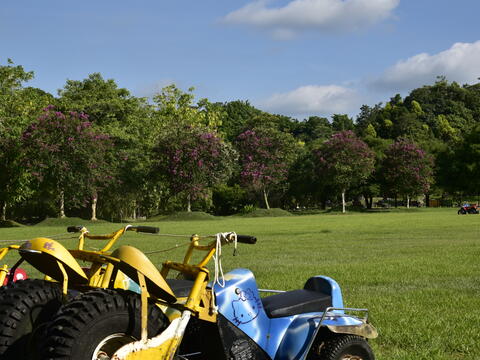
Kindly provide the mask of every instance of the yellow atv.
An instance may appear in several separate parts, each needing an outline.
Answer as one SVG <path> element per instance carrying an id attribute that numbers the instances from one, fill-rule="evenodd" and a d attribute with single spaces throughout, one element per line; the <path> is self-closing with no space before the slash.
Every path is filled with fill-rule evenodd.
<path id="1" fill-rule="evenodd" d="M 2 267 L 0 274 L 6 282 L 5 286 L 0 287 L 0 359 L 26 359 L 30 360 L 38 359 L 38 348 L 45 326 L 63 303 L 70 300 L 80 293 L 94 288 L 105 287 L 128 289 L 135 291 L 140 291 L 138 285 L 122 273 L 118 272 L 112 277 L 113 265 L 106 261 L 102 256 L 109 253 L 116 241 L 127 231 L 158 233 L 158 228 L 146 226 L 132 226 L 128 225 L 111 234 L 105 235 L 91 235 L 85 227 L 77 226 L 68 228 L 68 232 L 80 232 L 77 249 L 68 250 L 56 240 L 45 238 L 36 238 L 28 241 L 21 245 L 12 245 L 0 250 L 0 259 L 9 251 L 18 251 L 20 259 L 10 270 L 6 265 Z M 8 272 L 13 275 L 20 264 L 25 261 L 29 263 L 46 276 L 42 279 L 31 279 L 14 282 L 12 276 L 7 276 Z M 89 251 L 84 249 L 85 239 L 98 240 L 106 240 L 107 244 L 100 251 Z M 89 263 L 89 268 L 82 268 L 77 261 Z"/>
<path id="2" fill-rule="evenodd" d="M 159 272 L 142 252 L 130 246 L 122 246 L 109 255 L 102 256 L 113 266 L 112 277 L 118 271 L 123 272 L 140 285 L 140 294 L 112 287 L 88 291 L 62 306 L 46 329 L 45 341 L 41 350 L 41 359 L 62 360 L 250 360 L 298 359 L 303 360 L 374 360 L 374 355 L 366 340 L 377 337 L 376 329 L 368 323 L 368 309 L 344 308 L 340 286 L 328 276 L 313 276 L 307 280 L 303 289 L 288 291 L 264 290 L 275 294 L 261 298 L 252 272 L 246 269 L 236 269 L 224 275 L 221 264 L 221 250 L 223 245 L 238 242 L 254 244 L 257 238 L 229 233 L 221 233 L 211 237 L 192 236 L 189 247 L 182 262 L 165 261 Z M 207 252 L 197 263 L 192 263 L 195 251 Z M 213 258 L 215 265 L 214 276 L 210 276 L 208 264 Z M 200 244 L 205 238 L 211 242 Z"/>

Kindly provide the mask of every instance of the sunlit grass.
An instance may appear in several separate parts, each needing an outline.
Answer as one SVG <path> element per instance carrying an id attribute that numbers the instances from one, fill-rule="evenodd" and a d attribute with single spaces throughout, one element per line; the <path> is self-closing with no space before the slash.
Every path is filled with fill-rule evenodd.
<path id="1" fill-rule="evenodd" d="M 346 306 L 369 307 L 372 321 L 381 335 L 371 343 L 378 359 L 475 359 L 480 349 L 480 215 L 457 216 L 456 209 L 415 209 L 415 211 L 384 213 L 321 215 L 257 218 L 230 217 L 206 221 L 165 221 L 146 224 L 159 226 L 162 233 L 187 235 L 184 239 L 127 233 L 120 243 L 133 245 L 147 252 L 164 249 L 185 243 L 191 233 L 210 234 L 227 231 L 257 236 L 259 242 L 254 246 L 239 244 L 239 256 L 232 257 L 233 247 L 225 247 L 223 253 L 223 266 L 226 271 L 238 267 L 250 268 L 255 274 L 260 287 L 286 290 L 302 287 L 308 277 L 319 274 L 331 276 L 341 284 Z M 0 239 L 22 239 L 66 232 L 64 226 L 33 226 L 28 227 L 0 229 Z M 184 248 L 178 248 L 170 252 L 150 254 L 151 260 L 159 266 L 165 259 L 182 260 Z M 120 224 L 99 223 L 87 226 L 92 233 L 107 233 L 116 229 Z M 75 239 L 64 240 L 67 247 L 75 247 Z M 10 264 L 15 261 L 13 253 L 6 258 Z M 90 246 L 101 248 L 100 243 L 89 242 Z"/>

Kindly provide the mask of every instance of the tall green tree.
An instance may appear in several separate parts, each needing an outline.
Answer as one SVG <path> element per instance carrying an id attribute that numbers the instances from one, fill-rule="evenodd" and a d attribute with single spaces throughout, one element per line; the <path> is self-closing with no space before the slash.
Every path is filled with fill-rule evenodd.
<path id="1" fill-rule="evenodd" d="M 155 109 L 157 116 L 161 117 L 164 123 L 181 122 L 184 124 L 201 125 L 217 132 L 222 124 L 222 119 L 225 115 L 223 109 L 215 104 L 210 103 L 207 99 L 202 99 L 195 103 L 194 88 L 190 87 L 186 93 L 180 89 L 174 84 L 162 88 L 160 93 L 154 95 L 153 100 L 156 105 Z"/>
<path id="2" fill-rule="evenodd" d="M 355 127 L 352 119 L 345 114 L 334 114 L 332 117 L 332 127 L 335 133 L 336 132 L 351 130 L 353 131 Z"/>
<path id="3" fill-rule="evenodd" d="M 368 135 L 366 132 L 368 128 L 371 136 L 372 128 L 375 132 L 375 136 L 380 135 L 378 133 L 379 123 L 379 119 L 381 111 L 381 103 L 374 106 L 375 107 L 371 107 L 365 104 L 361 106 L 360 111 L 356 118 L 355 125 L 355 132 L 358 136 L 362 137 Z"/>
<path id="4" fill-rule="evenodd" d="M 323 117 L 314 116 L 310 116 L 309 118 L 301 122 L 299 122 L 297 127 L 293 133 L 294 136 L 305 143 L 309 143 L 320 140 L 325 140 L 330 137 L 333 133 L 332 125 L 330 123 L 327 118 Z"/>
<path id="5" fill-rule="evenodd" d="M 7 205 L 13 205 L 27 197 L 30 193 L 28 185 L 29 181 L 29 174 L 22 165 L 22 148 L 17 138 L 6 136 L 0 136 L 0 216 L 0 220 L 6 221 L 7 215 Z"/>
<path id="6" fill-rule="evenodd" d="M 89 120 L 96 126 L 112 126 L 118 123 L 125 124 L 132 121 L 132 115 L 143 100 L 132 96 L 128 90 L 124 88 L 119 88 L 113 79 L 104 79 L 100 73 L 92 73 L 86 79 L 80 80 L 67 80 L 63 88 L 58 91 L 59 99 L 59 104 L 58 109 L 66 111 L 75 111 L 85 113 L 89 115 Z"/>
<path id="7" fill-rule="evenodd" d="M 297 157 L 289 169 L 288 178 L 288 185 L 289 185 L 287 194 L 290 207 L 314 207 L 321 203 L 324 208 L 326 189 L 325 184 L 315 174 L 316 162 L 311 150 L 308 146 L 303 146 L 299 148 Z"/>
<path id="8" fill-rule="evenodd" d="M 463 87 L 455 82 L 449 82 L 443 77 L 439 77 L 438 81 L 432 85 L 428 85 L 412 90 L 410 94 L 405 98 L 405 106 L 411 108 L 417 104 L 421 107 L 421 112 L 416 111 L 422 123 L 430 128 L 434 137 L 440 139 L 444 142 L 456 141 L 464 135 L 470 132 L 476 125 L 480 108 L 477 103 L 480 101 L 480 94 L 476 92 L 475 86 L 464 85 Z"/>
<path id="9" fill-rule="evenodd" d="M 207 98 L 195 101 L 194 88 L 192 87 L 184 91 L 173 84 L 165 87 L 158 93 L 153 96 L 153 109 L 152 116 L 154 121 L 149 128 L 153 136 L 147 141 L 152 143 L 150 150 L 145 151 L 151 153 L 152 166 L 157 166 L 158 152 L 152 153 L 151 149 L 157 147 L 160 142 L 164 141 L 166 136 L 171 133 L 171 129 L 181 126 L 199 127 L 220 137 L 224 134 L 221 129 L 226 113 L 222 105 L 210 103 Z M 162 209 L 170 205 L 172 197 L 171 194 L 172 188 L 171 184 L 165 176 L 161 182 L 162 177 L 156 177 L 154 181 L 149 181 L 149 186 L 155 186 L 154 193 L 158 194 L 157 208 Z"/>
<path id="10" fill-rule="evenodd" d="M 444 187 L 448 191 L 452 193 L 457 192 L 465 194 L 478 194 L 480 174 L 480 124 L 471 131 L 465 135 L 465 141 L 456 144 L 456 146 L 447 148 L 444 152 L 440 153 L 438 157 L 436 178 L 440 186 Z"/>
<path id="11" fill-rule="evenodd" d="M 225 134 L 226 139 L 230 141 L 234 141 L 240 133 L 244 131 L 248 127 L 247 124 L 250 120 L 261 114 L 262 112 L 254 107 L 247 101 L 236 100 L 223 104 L 223 107 L 226 113 L 225 118 L 220 128 L 220 131 Z"/>
<path id="12" fill-rule="evenodd" d="M 161 126 L 159 117 L 154 116 L 153 106 L 148 103 L 146 98 L 139 98 L 132 95 L 128 89 L 119 87 L 114 79 L 104 79 L 100 73 L 94 73 L 82 80 L 68 80 L 63 88 L 59 90 L 59 99 L 60 109 L 64 111 L 72 110 L 89 115 L 89 120 L 96 131 L 109 135 L 114 145 L 113 168 L 110 174 L 115 180 L 106 188 L 101 190 L 102 205 L 99 210 L 103 217 L 113 218 L 136 217 L 137 208 L 142 208 L 142 202 L 147 194 L 154 194 L 153 190 L 149 188 L 148 177 L 151 162 L 150 157 L 155 138 Z M 97 201 L 92 197 L 93 202 Z"/>
<path id="13" fill-rule="evenodd" d="M 392 142 L 392 140 L 388 139 L 384 139 L 377 137 L 373 135 L 367 135 L 362 139 L 369 147 L 373 151 L 375 155 L 375 169 L 368 178 L 365 184 L 361 188 L 361 193 L 363 194 L 367 208 L 371 209 L 373 205 L 373 198 L 381 193 L 382 181 L 383 179 L 381 173 L 381 164 L 383 159 L 385 155 L 385 151 Z"/>
<path id="14" fill-rule="evenodd" d="M 21 65 L 14 65 L 13 60 L 7 59 L 7 65 L 0 65 L 0 218 L 5 221 L 7 213 L 7 207 L 25 199 L 30 193 L 28 171 L 21 165 L 23 152 L 20 141 L 20 136 L 27 125 L 37 117 L 42 107 L 46 106 L 54 97 L 38 89 L 28 87 L 24 89 L 23 84 L 34 77 L 34 72 L 25 70 Z"/>

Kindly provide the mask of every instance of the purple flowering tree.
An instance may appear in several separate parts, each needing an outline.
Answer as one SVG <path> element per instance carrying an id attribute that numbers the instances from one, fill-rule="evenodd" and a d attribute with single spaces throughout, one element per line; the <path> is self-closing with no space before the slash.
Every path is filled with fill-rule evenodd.
<path id="1" fill-rule="evenodd" d="M 269 127 L 256 127 L 243 132 L 236 138 L 236 146 L 239 152 L 241 171 L 240 176 L 243 184 L 262 194 L 266 209 L 270 208 L 268 197 L 269 192 L 272 187 L 283 182 L 287 179 L 289 169 L 294 160 L 295 148 L 296 143 L 291 135 Z"/>
<path id="2" fill-rule="evenodd" d="M 409 205 L 411 196 L 414 196 L 427 193 L 433 180 L 433 160 L 426 152 L 410 141 L 405 139 L 399 139 L 387 148 L 381 167 L 384 181 L 385 190 L 395 195 L 404 195 L 407 199 L 407 208 Z"/>
<path id="3" fill-rule="evenodd" d="M 154 167 L 155 175 L 163 178 L 172 193 L 186 196 L 187 211 L 191 212 L 191 203 L 195 200 L 207 197 L 209 188 L 225 180 L 231 175 L 236 157 L 236 153 L 229 144 L 225 142 L 215 133 L 202 126 L 196 126 L 181 123 L 171 125 L 162 131 L 154 148 Z"/>
<path id="4" fill-rule="evenodd" d="M 25 165 L 30 172 L 38 181 L 40 187 L 54 194 L 59 203 L 59 217 L 65 217 L 65 194 L 74 206 L 83 205 L 90 201 L 92 202 L 92 219 L 96 219 L 96 208 L 98 191 L 109 182 L 109 158 L 108 154 L 111 148 L 111 142 L 108 136 L 95 131 L 86 114 L 74 112 L 65 113 L 57 111 L 50 105 L 44 109 L 43 114 L 34 122 L 27 127 L 22 136 L 22 143 L 25 153 Z"/>
<path id="5" fill-rule="evenodd" d="M 340 191 L 342 199 L 342 212 L 346 213 L 345 204 L 345 197 L 346 191 L 355 186 L 365 183 L 374 170 L 375 155 L 368 145 L 356 136 L 351 130 L 338 132 L 334 134 L 326 141 L 322 145 L 314 154 L 317 160 L 317 173 L 321 180 L 325 183 Z"/>

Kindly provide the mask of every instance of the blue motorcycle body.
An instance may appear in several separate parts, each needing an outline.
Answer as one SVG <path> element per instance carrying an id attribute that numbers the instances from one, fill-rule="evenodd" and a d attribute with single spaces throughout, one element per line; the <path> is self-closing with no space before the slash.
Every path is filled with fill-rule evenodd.
<path id="1" fill-rule="evenodd" d="M 321 327 L 331 328 L 340 333 L 344 327 L 346 334 L 353 328 L 364 326 L 365 320 L 345 314 L 340 286 L 331 278 L 324 276 L 318 276 L 311 278 L 306 282 L 321 288 L 318 297 L 323 296 L 328 302 L 324 311 L 309 311 L 309 302 L 320 300 L 307 298 L 315 292 L 310 290 L 288 292 L 261 299 L 253 273 L 246 269 L 235 269 L 225 275 L 225 287 L 215 284 L 214 289 L 219 313 L 229 322 L 252 340 L 265 352 L 269 359 L 276 360 L 301 360 L 305 359 Z M 296 299 L 300 302 L 304 301 L 304 305 L 295 303 Z"/>

